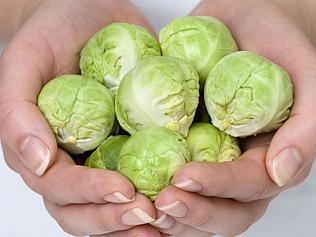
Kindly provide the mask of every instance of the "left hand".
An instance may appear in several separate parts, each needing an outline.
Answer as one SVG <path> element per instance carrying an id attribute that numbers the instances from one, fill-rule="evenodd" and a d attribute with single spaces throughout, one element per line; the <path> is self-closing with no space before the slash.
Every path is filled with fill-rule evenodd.
<path id="1" fill-rule="evenodd" d="M 214 233 L 229 236 L 234 236 L 243 232 L 263 215 L 270 201 L 277 195 L 284 190 L 300 183 L 307 177 L 316 154 L 316 108 L 315 104 L 316 78 L 316 55 L 314 47 L 308 38 L 302 21 L 297 20 L 292 12 L 282 6 L 282 0 L 203 0 L 191 15 L 210 15 L 219 18 L 230 28 L 241 50 L 247 50 L 254 51 L 280 65 L 289 72 L 294 86 L 294 96 L 295 100 L 290 117 L 282 127 L 274 134 L 266 134 L 242 140 L 243 153 L 239 160 L 218 164 L 195 162 L 187 165 L 176 173 L 173 180 L 174 185 L 167 188 L 160 193 L 155 202 L 156 208 L 161 211 L 157 215 L 162 217 L 153 223 L 164 233 L 183 237 L 188 236 L 202 237 L 209 236 Z M 300 4 L 302 2 L 294 0 L 290 3 L 296 2 Z M 301 10 L 298 5 L 297 11 Z"/>
<path id="2" fill-rule="evenodd" d="M 155 216 L 155 209 L 150 200 L 141 195 L 135 195 L 133 185 L 124 176 L 109 170 L 93 169 L 76 165 L 69 155 L 57 147 L 56 141 L 47 122 L 36 106 L 37 97 L 40 90 L 48 81 L 63 74 L 78 73 L 78 66 L 80 51 L 89 37 L 103 27 L 113 22 L 127 22 L 150 27 L 143 15 L 127 0 L 22 0 L 20 1 L 0 1 L 2 8 L 4 3 L 10 8 L 19 9 L 16 4 L 28 3 L 29 15 L 4 51 L 0 58 L 0 135 L 5 159 L 8 165 L 21 176 L 28 186 L 43 197 L 46 209 L 63 229 L 71 235 L 81 236 L 105 234 L 107 236 L 160 236 L 159 232 L 151 226 L 147 225 Z M 5 11 L 0 7 L 0 15 Z M 35 1 L 37 4 L 30 8 Z M 15 18 L 14 14 L 9 18 Z"/>

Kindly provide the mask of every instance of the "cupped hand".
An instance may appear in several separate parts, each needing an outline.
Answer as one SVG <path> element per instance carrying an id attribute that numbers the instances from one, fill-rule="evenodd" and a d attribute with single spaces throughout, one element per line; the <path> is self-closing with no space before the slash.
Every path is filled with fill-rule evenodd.
<path id="1" fill-rule="evenodd" d="M 162 232 L 167 234 L 184 237 L 194 236 L 197 237 L 207 237 L 215 234 L 219 234 L 225 236 L 235 236 L 245 231 L 263 215 L 270 202 L 281 190 L 271 179 L 265 168 L 265 157 L 272 134 L 266 134 L 244 142 L 243 147 L 244 152 L 238 161 L 220 163 L 194 162 L 188 164 L 176 173 L 173 179 L 173 184 L 162 191 L 158 196 L 154 204 L 158 210 L 156 221 L 151 224 L 156 227 Z"/>
<path id="2" fill-rule="evenodd" d="M 155 210 L 151 202 L 143 196 L 136 195 L 132 184 L 124 177 L 114 172 L 87 168 L 75 165 L 70 156 L 58 148 L 53 134 L 44 118 L 36 106 L 37 96 L 43 85 L 53 78 L 63 74 L 78 73 L 78 65 L 80 50 L 89 37 L 104 26 L 112 22 L 129 22 L 150 27 L 144 18 L 127 0 L 71 0 L 67 1 L 59 0 L 48 0 L 46 1 L 32 1 L 34 9 L 30 12 L 25 12 L 29 17 L 11 41 L 1 56 L 0 61 L 0 131 L 5 160 L 12 169 L 19 173 L 30 188 L 43 196 L 45 204 L 50 214 L 54 217 L 64 230 L 73 235 L 100 235 L 119 232 L 125 236 L 147 236 L 147 232 L 154 236 L 159 236 L 159 232 L 154 227 L 142 225 L 152 221 L 155 216 Z"/>
<path id="3" fill-rule="evenodd" d="M 173 179 L 174 185 L 161 192 L 156 201 L 155 206 L 163 213 L 157 215 L 161 217 L 156 223 L 162 232 L 178 236 L 207 236 L 213 233 L 229 236 L 234 236 L 243 232 L 263 215 L 270 201 L 277 195 L 284 190 L 300 183 L 306 178 L 311 168 L 316 152 L 316 106 L 315 102 L 316 86 L 316 51 L 308 37 L 309 33 L 303 19 L 295 20 L 295 14 L 304 15 L 284 7 L 282 0 L 267 1 L 263 0 L 205 0 L 193 11 L 191 15 L 210 15 L 221 19 L 231 30 L 241 50 L 247 50 L 254 51 L 280 65 L 289 72 L 294 86 L 294 103 L 290 117 L 276 133 L 247 138 L 242 141 L 243 154 L 238 161 L 219 164 L 205 163 L 192 163 L 177 172 Z M 305 2 L 297 1 L 296 11 L 300 11 L 300 5 Z"/>

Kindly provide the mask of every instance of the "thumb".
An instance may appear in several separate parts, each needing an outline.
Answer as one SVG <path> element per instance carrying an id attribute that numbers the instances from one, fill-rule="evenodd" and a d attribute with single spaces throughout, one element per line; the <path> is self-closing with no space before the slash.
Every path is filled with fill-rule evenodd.
<path id="1" fill-rule="evenodd" d="M 37 56 L 32 47 L 26 47 L 25 44 L 18 43 L 8 47 L 1 57 L 0 62 L 0 134 L 1 142 L 7 146 L 12 151 L 14 155 L 6 159 L 15 159 L 23 164 L 33 173 L 39 176 L 43 175 L 46 169 L 53 163 L 57 149 L 57 145 L 53 134 L 45 119 L 37 108 L 36 103 L 37 99 L 37 95 L 42 87 L 42 79 L 45 75 L 45 71 L 42 70 L 41 65 L 44 64 L 43 60 L 39 62 Z M 13 170 L 17 171 L 19 169 L 13 166 L 18 162 L 6 160 Z M 38 67 L 33 66 L 38 64 Z"/>
<path id="2" fill-rule="evenodd" d="M 316 123 L 315 119 L 316 114 L 311 112 L 307 112 L 304 114 L 295 114 L 280 128 L 274 136 L 269 147 L 266 160 L 267 169 L 271 177 L 278 186 L 282 187 L 284 186 L 297 184 L 303 181 L 307 176 L 312 166 L 313 161 L 316 154 L 316 141 L 315 137 L 316 131 Z"/>
<path id="3" fill-rule="evenodd" d="M 315 65 L 316 61 L 316 56 L 309 44 L 302 39 L 300 52 L 304 53 L 304 57 L 297 58 L 294 54 L 297 54 L 297 50 L 287 52 L 287 59 L 291 58 L 291 60 L 280 62 L 288 71 L 291 76 L 294 88 L 294 103 L 290 117 L 276 133 L 272 140 L 267 153 L 266 162 L 266 166 L 271 178 L 281 187 L 286 186 L 292 186 L 302 182 L 309 173 L 312 166 L 313 161 L 316 156 L 316 141 L 315 137 L 316 131 L 316 106 L 315 102 L 316 80 L 313 79 L 316 77 Z"/>

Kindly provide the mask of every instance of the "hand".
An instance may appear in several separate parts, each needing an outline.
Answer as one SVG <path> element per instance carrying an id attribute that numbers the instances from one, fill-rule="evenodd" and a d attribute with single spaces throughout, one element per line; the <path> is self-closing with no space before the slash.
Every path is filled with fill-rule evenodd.
<path id="1" fill-rule="evenodd" d="M 283 1 L 251 0 L 205 0 L 193 11 L 192 15 L 211 15 L 219 18 L 230 28 L 241 50 L 253 50 L 285 68 L 291 76 L 295 93 L 295 102 L 289 120 L 274 134 L 267 134 L 242 140 L 244 153 L 238 161 L 219 164 L 203 163 L 192 163 L 176 173 L 173 181 L 175 186 L 171 186 L 160 193 L 155 204 L 158 209 L 167 215 L 159 214 L 162 218 L 153 224 L 160 224 L 160 232 L 180 236 L 207 236 L 213 233 L 230 236 L 234 236 L 243 232 L 263 215 L 269 203 L 274 197 L 285 189 L 302 182 L 308 174 L 316 153 L 316 108 L 315 104 L 316 80 L 312 79 L 316 77 L 316 58 L 315 49 L 305 33 L 304 21 L 298 21 L 290 10 L 282 7 Z M 299 5 L 303 1 L 296 1 Z M 297 5 L 296 11 L 301 8 Z"/>
<path id="2" fill-rule="evenodd" d="M 75 165 L 70 156 L 58 149 L 54 136 L 47 123 L 36 106 L 37 96 L 43 85 L 56 76 L 68 73 L 78 73 L 79 54 L 83 45 L 92 34 L 104 26 L 114 21 L 124 21 L 149 26 L 143 16 L 126 0 L 109 0 L 105 1 L 97 0 L 48 0 L 46 1 L 32 1 L 34 7 L 27 20 L 12 40 L 0 59 L 0 131 L 5 160 L 11 168 L 20 174 L 29 187 L 43 196 L 45 204 L 48 210 L 66 232 L 75 235 L 99 235 L 118 232 L 110 236 L 121 234 L 125 236 L 149 236 L 159 236 L 159 232 L 150 226 L 138 226 L 152 221 L 155 216 L 155 210 L 151 202 L 143 196 L 136 195 L 132 184 L 125 178 L 114 172 L 87 168 Z"/>
<path id="3" fill-rule="evenodd" d="M 225 236 L 235 236 L 245 231 L 263 215 L 269 203 L 281 190 L 271 179 L 265 169 L 265 157 L 272 134 L 265 134 L 255 138 L 243 141 L 243 153 L 239 160 L 232 162 L 219 163 L 193 162 L 188 164 L 176 173 L 173 179 L 174 185 L 169 186 L 160 193 L 155 201 L 155 205 L 158 210 L 156 221 L 151 223 L 163 233 L 183 237 L 208 237 L 214 234 L 219 234 Z"/>

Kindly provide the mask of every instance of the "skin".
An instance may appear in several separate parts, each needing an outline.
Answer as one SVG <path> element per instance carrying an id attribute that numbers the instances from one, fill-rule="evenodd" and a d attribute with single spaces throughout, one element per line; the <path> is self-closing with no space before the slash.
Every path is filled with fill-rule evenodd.
<path id="1" fill-rule="evenodd" d="M 6 161 L 11 168 L 21 175 L 27 185 L 36 192 L 42 195 L 47 209 L 65 231 L 74 235 L 115 236 L 166 236 L 170 235 L 203 237 L 217 233 L 227 236 L 233 236 L 243 232 L 263 215 L 270 201 L 280 192 L 303 181 L 307 176 L 316 153 L 316 146 L 314 136 L 316 129 L 314 97 L 316 89 L 316 81 L 309 79 L 316 76 L 315 66 L 316 62 L 315 48 L 312 44 L 316 32 L 312 23 L 316 10 L 314 1 L 284 0 L 205 0 L 193 11 L 191 15 L 211 15 L 219 18 L 231 29 L 241 49 L 252 50 L 283 66 L 291 75 L 295 90 L 295 102 L 290 118 L 278 132 L 244 140 L 242 144 L 244 153 L 239 161 L 219 164 L 193 163 L 178 171 L 174 178 L 174 184 L 162 191 L 155 202 L 156 209 L 148 199 L 135 193 L 131 184 L 123 177 L 111 171 L 103 171 L 77 166 L 66 153 L 58 149 L 53 135 L 45 120 L 37 109 L 35 102 L 41 87 L 51 79 L 61 74 L 78 72 L 78 55 L 85 41 L 97 30 L 113 21 L 125 21 L 150 27 L 142 15 L 125 0 L 70 0 L 66 2 L 62 0 L 28 0 L 10 1 L 0 0 L 0 34 L 10 42 L 0 59 L 0 136 Z M 153 221 L 152 226 L 129 219 L 130 225 L 124 225 L 122 215 L 134 208 L 140 208 L 151 217 L 165 222 Z M 280 151 L 288 147 L 293 147 L 302 158 L 300 163 L 283 158 L 284 162 L 277 170 L 272 162 Z M 127 198 L 121 199 L 110 194 L 119 192 Z M 29 141 L 30 137 L 36 137 L 43 145 Z M 285 177 L 282 167 L 289 171 L 291 177 Z M 275 170 L 281 171 L 282 175 L 276 176 Z M 42 162 L 45 156 L 49 162 Z M 39 148 L 45 152 L 38 154 Z M 294 165 L 299 170 L 293 171 Z"/>
<path id="2" fill-rule="evenodd" d="M 36 192 L 42 195 L 47 210 L 65 231 L 76 236 L 97 235 L 116 233 L 110 236 L 133 236 L 137 235 L 142 236 L 160 236 L 159 232 L 153 227 L 149 225 L 143 225 L 155 218 L 155 209 L 150 200 L 140 195 L 136 195 L 133 186 L 127 179 L 115 172 L 92 169 L 75 165 L 70 156 L 58 148 L 54 137 L 46 121 L 36 107 L 37 96 L 43 85 L 56 76 L 68 73 L 78 73 L 79 52 L 89 37 L 104 26 L 112 22 L 123 21 L 150 27 L 142 15 L 128 1 L 120 0 L 85 0 L 7 1 L 1 0 L 0 24 L 7 22 L 0 27 L 3 38 L 10 39 L 8 46 L 3 53 L 0 59 L 0 131 L 5 160 L 12 169 L 21 175 L 27 185 Z M 136 214 L 144 218 L 142 222 L 132 211 L 136 207 Z M 43 143 L 30 142 L 30 137 Z M 50 162 L 43 162 L 45 156 Z M 121 195 L 114 196 L 118 191 Z"/>
<path id="3" fill-rule="evenodd" d="M 270 59 L 283 67 L 290 73 L 295 90 L 295 102 L 289 120 L 274 134 L 267 134 L 242 140 L 243 153 L 238 161 L 219 164 L 205 163 L 192 163 L 177 172 L 173 180 L 174 185 L 168 187 L 159 194 L 155 204 L 158 209 L 169 215 L 169 219 L 164 224 L 168 222 L 173 224 L 167 228 L 160 228 L 161 232 L 178 236 L 206 236 L 213 233 L 220 234 L 224 236 L 235 236 L 245 231 L 263 215 L 271 200 L 282 191 L 302 182 L 309 173 L 316 151 L 314 135 L 316 131 L 316 122 L 314 118 L 316 113 L 315 99 L 316 81 L 312 79 L 316 77 L 315 65 L 316 61 L 315 49 L 312 43 L 315 35 L 311 18 L 301 16 L 313 16 L 316 12 L 315 4 L 310 1 L 224 0 L 205 0 L 190 14 L 195 15 L 210 15 L 218 17 L 230 28 L 241 49 L 254 51 Z M 283 163 L 276 161 L 276 157 L 286 148 L 295 149 L 294 155 L 296 159 L 292 160 L 293 154 L 286 152 L 282 159 Z"/>

